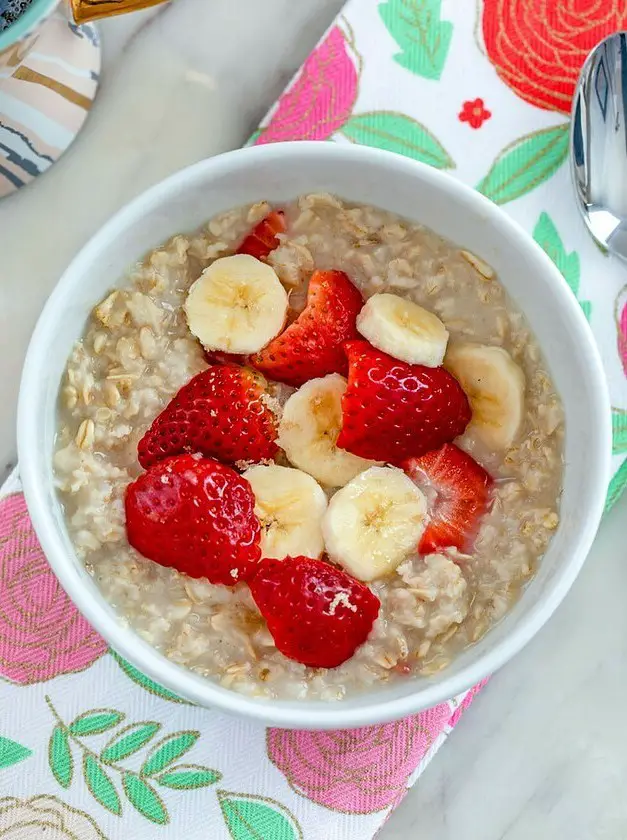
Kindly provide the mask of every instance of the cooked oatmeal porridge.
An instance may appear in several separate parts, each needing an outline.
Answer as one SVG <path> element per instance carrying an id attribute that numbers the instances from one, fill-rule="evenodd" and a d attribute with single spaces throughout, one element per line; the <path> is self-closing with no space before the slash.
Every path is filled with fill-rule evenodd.
<path id="1" fill-rule="evenodd" d="M 212 365 L 232 368 L 233 357 L 207 352 L 199 341 L 208 316 L 196 298 L 205 287 L 194 285 L 218 259 L 232 256 L 255 228 L 277 213 L 265 202 L 223 213 L 193 235 L 178 235 L 146 257 L 126 282 L 96 306 L 69 360 L 62 385 L 55 462 L 57 484 L 75 549 L 123 621 L 172 660 L 245 695 L 332 700 L 412 674 L 434 674 L 486 633 L 506 613 L 536 569 L 558 525 L 564 424 L 561 405 L 533 334 L 489 266 L 432 231 L 375 208 L 351 205 L 329 195 L 308 195 L 281 207 L 283 222 L 270 238 L 260 236 L 246 253 L 261 258 L 259 278 L 279 276 L 271 304 L 285 292 L 286 308 L 236 337 L 243 342 L 216 346 L 266 374 L 258 409 L 271 414 L 278 424 L 263 456 L 224 460 L 254 492 L 257 540 L 265 557 L 292 557 L 307 540 L 311 558 L 323 558 L 380 599 L 377 619 L 368 625 L 355 650 L 337 667 L 310 667 L 278 651 L 277 616 L 269 617 L 236 567 L 230 571 L 232 585 L 212 582 L 183 566 L 147 558 L 129 544 L 125 498 L 130 484 L 155 467 L 155 442 L 137 447 L 180 389 Z M 315 374 L 315 351 L 305 353 L 299 375 L 291 380 L 275 357 L 264 368 L 259 351 L 309 307 L 308 284 L 314 270 L 329 278 L 344 272 L 372 307 L 358 316 L 347 368 L 327 366 L 320 377 Z M 421 365 L 450 404 L 471 405 L 460 426 L 446 418 L 416 429 L 404 425 L 397 450 L 381 450 L 362 431 L 378 421 L 366 412 L 357 431 L 349 425 L 349 397 L 354 403 L 359 366 L 389 364 Z M 262 473 L 273 463 L 292 470 L 304 495 L 290 503 L 290 525 L 298 524 L 298 538 L 273 531 L 270 512 L 282 480 L 279 473 Z M 398 540 L 391 558 L 376 545 L 364 560 L 377 537 L 359 531 L 355 512 L 375 497 L 391 501 L 383 515 Z M 405 335 L 396 309 L 399 300 L 415 302 L 419 320 L 417 358 L 403 358 Z M 337 593 L 325 614 L 330 621 L 343 609 L 351 621 L 360 608 L 347 589 Z M 438 454 L 407 450 L 407 440 L 434 433 Z M 312 440 L 320 431 L 316 405 L 334 416 L 335 432 Z M 398 400 L 401 427 L 413 405 L 411 395 Z M 203 304 L 218 306 L 216 279 Z M 261 329 L 258 347 L 245 345 L 257 328 Z M 177 451 L 195 452 L 194 442 Z"/>

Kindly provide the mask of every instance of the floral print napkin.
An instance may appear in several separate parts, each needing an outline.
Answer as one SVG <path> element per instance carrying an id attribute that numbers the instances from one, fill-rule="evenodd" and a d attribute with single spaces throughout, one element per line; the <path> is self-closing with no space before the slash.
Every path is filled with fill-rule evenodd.
<path id="1" fill-rule="evenodd" d="M 343 840 L 373 837 L 454 727 L 480 687 L 431 710 L 396 723 L 328 733 L 269 729 L 191 705 L 141 674 L 111 650 L 72 605 L 49 568 L 30 524 L 18 477 L 15 473 L 0 493 L 0 835 L 17 840 L 113 840 L 126 837 L 202 840 Z M 556 263 L 588 317 L 602 352 L 614 406 L 614 473 L 607 506 L 617 498 L 627 478 L 627 275 L 588 238 L 572 201 L 567 169 L 568 113 L 577 73 L 589 49 L 607 33 L 627 26 L 624 1 L 479 0 L 478 4 L 448 0 L 350 0 L 343 15 L 325 36 L 252 140 L 258 144 L 291 138 L 371 144 L 407 155 L 452 173 L 505 207 L 536 239 Z"/>

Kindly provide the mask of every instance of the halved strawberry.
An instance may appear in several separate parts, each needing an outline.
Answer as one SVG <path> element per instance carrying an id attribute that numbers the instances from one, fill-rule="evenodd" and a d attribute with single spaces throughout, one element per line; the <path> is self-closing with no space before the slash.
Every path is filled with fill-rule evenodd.
<path id="1" fill-rule="evenodd" d="M 337 446 L 361 457 L 396 464 L 411 456 L 419 456 L 452 440 L 463 432 L 471 418 L 471 410 L 467 399 L 457 380 L 442 367 L 434 368 L 402 362 L 374 348 L 364 340 L 350 341 L 345 346 L 349 362 L 348 386 L 342 398 L 342 428 L 337 441 Z"/>
<path id="2" fill-rule="evenodd" d="M 350 658 L 358 647 L 367 639 L 380 608 L 380 601 L 369 588 L 342 571 L 323 561 L 300 556 L 281 560 L 269 559 L 262 560 L 249 584 L 253 597 L 266 621 L 277 648 L 287 657 L 311 667 L 333 668 Z"/>
<path id="3" fill-rule="evenodd" d="M 489 474 L 469 455 L 455 445 L 447 443 L 439 449 L 432 451 L 421 457 L 408 459 L 401 465 L 404 470 L 425 492 L 428 499 L 433 499 L 430 505 L 430 521 L 419 542 L 419 551 L 424 555 L 449 547 L 454 547 L 463 552 L 470 550 L 482 517 L 487 512 L 490 501 L 490 493 L 493 482 Z"/>
<path id="4" fill-rule="evenodd" d="M 180 390 L 152 424 L 138 445 L 138 460 L 144 469 L 167 457 L 182 453 L 199 453 L 231 464 L 241 461 L 256 462 L 273 459 L 278 452 L 276 418 L 263 399 L 267 386 L 262 377 L 250 369 L 227 364 L 211 366 L 196 376 Z"/>
<path id="5" fill-rule="evenodd" d="M 254 512 L 255 498 L 249 483 L 232 469 L 215 461 L 191 455 L 183 455 L 167 459 L 155 465 L 128 486 L 125 499 L 127 536 L 130 544 L 144 556 L 162 565 L 196 578 L 205 577 L 214 584 L 233 585 L 252 576 L 260 558 L 260 524 Z"/>
<path id="6" fill-rule="evenodd" d="M 281 211 L 273 211 L 255 226 L 249 235 L 243 240 L 236 253 L 250 255 L 262 261 L 266 260 L 270 252 L 276 249 L 280 245 L 277 235 L 286 231 L 285 214 Z"/>
<path id="7" fill-rule="evenodd" d="M 362 295 L 343 271 L 315 271 L 310 280 L 306 306 L 297 319 L 261 351 L 251 357 L 251 364 L 270 378 L 297 387 L 312 379 L 332 373 L 346 373 L 347 363 L 343 347 L 345 341 L 357 337 L 356 318 L 363 305 Z"/>

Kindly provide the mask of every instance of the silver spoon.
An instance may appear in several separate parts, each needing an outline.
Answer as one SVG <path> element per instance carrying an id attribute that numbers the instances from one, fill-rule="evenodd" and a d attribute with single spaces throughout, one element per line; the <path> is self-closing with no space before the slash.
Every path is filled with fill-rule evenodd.
<path id="1" fill-rule="evenodd" d="M 574 96 L 570 154 L 572 175 L 579 209 L 590 232 L 600 246 L 627 260 L 627 32 L 619 32 L 603 40 L 589 55 L 582 69 Z"/>

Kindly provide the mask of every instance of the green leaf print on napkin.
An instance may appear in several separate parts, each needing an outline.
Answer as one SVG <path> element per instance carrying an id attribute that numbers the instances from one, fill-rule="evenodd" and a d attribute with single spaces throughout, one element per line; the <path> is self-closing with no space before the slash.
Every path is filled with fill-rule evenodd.
<path id="1" fill-rule="evenodd" d="M 186 705 L 195 705 L 187 701 L 152 680 L 142 673 L 118 654 L 114 651 L 110 649 L 109 653 L 113 659 L 127 676 L 138 685 L 150 693 L 171 702 Z"/>
<path id="2" fill-rule="evenodd" d="M 218 790 L 217 793 L 221 809 L 227 826 L 233 840 L 303 840 L 302 831 L 294 816 L 281 804 L 269 798 Z"/>
<path id="3" fill-rule="evenodd" d="M 428 79 L 439 79 L 445 64 L 449 49 L 453 31 L 453 23 L 441 20 L 441 0 L 387 0 L 379 5 L 379 13 L 386 27 L 402 51 L 394 55 L 394 60 L 401 66 L 413 73 Z"/>
<path id="4" fill-rule="evenodd" d="M 546 212 L 541 212 L 533 231 L 533 238 L 538 243 L 551 259 L 562 274 L 578 301 L 587 319 L 590 319 L 592 305 L 590 301 L 583 301 L 579 299 L 580 276 L 580 261 L 578 253 L 574 251 L 567 253 L 561 238 L 553 221 Z"/>
<path id="5" fill-rule="evenodd" d="M 402 113 L 391 111 L 377 111 L 351 116 L 341 129 L 341 133 L 354 142 L 395 152 L 425 163 L 440 169 L 454 168 L 455 164 L 442 145 L 432 133 L 422 124 Z"/>
<path id="6" fill-rule="evenodd" d="M 62 787 L 67 788 L 70 786 L 73 775 L 73 760 L 70 748 L 68 732 L 64 727 L 56 726 L 53 730 L 49 743 L 48 756 L 49 765 L 53 774 L 57 781 Z"/>
<path id="7" fill-rule="evenodd" d="M 169 736 L 162 741 L 153 748 L 142 766 L 141 771 L 143 775 L 150 776 L 154 775 L 160 772 L 182 755 L 193 747 L 200 736 L 200 732 L 196 731 L 189 731 L 185 732 L 179 732 Z"/>
<path id="8" fill-rule="evenodd" d="M 221 779 L 221 774 L 214 770 L 195 765 L 185 765 L 176 765 L 158 777 L 157 781 L 162 786 L 177 790 L 191 789 L 195 789 L 212 785 Z"/>
<path id="9" fill-rule="evenodd" d="M 486 175 L 475 188 L 497 204 L 501 205 L 521 197 L 551 177 L 567 158 L 568 150 L 569 124 L 565 124 L 533 132 L 517 139 L 504 148 L 499 154 Z"/>
<path id="10" fill-rule="evenodd" d="M 611 509 L 622 494 L 627 484 L 627 460 L 625 460 L 610 482 L 608 493 L 604 510 L 605 515 Z"/>
<path id="11" fill-rule="evenodd" d="M 612 408 L 612 420 L 613 454 L 622 454 L 627 453 L 627 410 Z"/>
<path id="12" fill-rule="evenodd" d="M 46 701 L 55 721 L 49 744 L 48 759 L 50 768 L 57 782 L 66 789 L 70 787 L 74 776 L 73 750 L 81 755 L 83 778 L 87 789 L 95 800 L 110 813 L 121 817 L 123 813 L 123 795 L 131 806 L 152 823 L 163 825 L 168 823 L 170 818 L 166 807 L 154 786 L 179 791 L 192 790 L 213 785 L 222 778 L 218 771 L 201 765 L 189 764 L 173 765 L 175 761 L 194 747 L 200 736 L 198 731 L 180 731 L 172 733 L 153 743 L 162 726 L 157 721 L 141 721 L 123 725 L 126 715 L 114 709 L 100 709 L 85 711 L 68 724 L 64 721 L 48 697 Z M 146 749 L 139 772 L 120 763 L 137 754 Z M 97 748 L 92 739 L 106 732 L 111 732 L 107 740 Z M 84 737 L 89 739 L 89 745 L 83 741 Z"/>
<path id="13" fill-rule="evenodd" d="M 32 751 L 26 747 L 6 737 L 0 736 L 0 770 L 14 765 L 22 761 L 31 755 Z"/>
<path id="14" fill-rule="evenodd" d="M 127 773 L 122 778 L 123 787 L 127 797 L 136 810 L 152 822 L 159 824 L 167 824 L 169 821 L 169 816 L 164 804 L 152 786 L 135 774 Z"/>
<path id="15" fill-rule="evenodd" d="M 84 736 L 100 734 L 116 726 L 123 719 L 124 715 L 116 711 L 102 709 L 104 710 L 94 710 L 80 715 L 70 724 L 68 728 L 71 735 Z"/>
<path id="16" fill-rule="evenodd" d="M 113 783 L 106 773 L 102 768 L 95 757 L 86 751 L 83 756 L 83 772 L 86 783 L 91 794 L 101 805 L 115 815 L 120 815 L 122 810 L 121 801 Z"/>
<path id="17" fill-rule="evenodd" d="M 131 724 L 115 734 L 100 753 L 100 758 L 105 762 L 115 762 L 126 758 L 138 751 L 150 741 L 160 728 L 160 724 L 153 721 L 149 721 Z"/>

